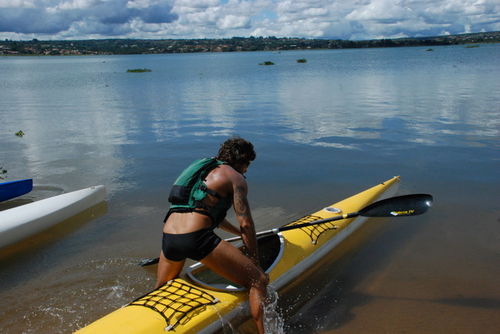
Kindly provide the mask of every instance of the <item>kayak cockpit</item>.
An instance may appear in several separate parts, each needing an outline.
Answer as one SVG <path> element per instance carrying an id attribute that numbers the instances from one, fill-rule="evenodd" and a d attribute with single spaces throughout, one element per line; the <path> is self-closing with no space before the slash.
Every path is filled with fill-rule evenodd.
<path id="1" fill-rule="evenodd" d="M 199 262 L 187 268 L 186 274 L 190 280 L 206 288 L 221 291 L 242 291 L 246 289 L 218 275 Z M 282 257 L 284 248 L 284 240 L 281 234 L 275 234 L 258 239 L 259 253 L 259 258 L 260 266 L 264 269 L 266 273 L 270 272 Z"/>

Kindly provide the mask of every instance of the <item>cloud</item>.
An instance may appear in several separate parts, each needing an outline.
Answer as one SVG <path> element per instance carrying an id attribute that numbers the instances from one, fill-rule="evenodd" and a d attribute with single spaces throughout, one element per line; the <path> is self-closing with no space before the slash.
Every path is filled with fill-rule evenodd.
<path id="1" fill-rule="evenodd" d="M 262 35 L 266 30 L 277 36 L 288 36 L 351 39 L 362 39 L 436 35 L 443 34 L 454 34 L 468 32 L 495 31 L 500 29 L 500 3 L 496 0 L 356 0 L 349 2 L 338 1 L 304 0 L 283 0 L 278 2 L 276 9 L 278 20 L 273 22 L 267 22 L 265 27 L 260 27 L 255 31 Z"/>
<path id="2" fill-rule="evenodd" d="M 86 35 L 117 36 L 132 33 L 133 22 L 140 21 L 146 24 L 153 24 L 168 23 L 177 19 L 176 15 L 171 12 L 172 6 L 170 1 L 160 0 L 47 0 L 36 1 L 20 0 L 12 1 L 0 0 L 0 32 L 11 32 L 29 34 L 37 34 Z"/>
<path id="3" fill-rule="evenodd" d="M 117 37 L 126 38 L 218 38 L 238 36 L 264 36 L 351 39 L 363 39 L 437 35 L 500 30 L 500 2 L 496 0 L 353 0 L 349 1 L 329 0 L 0 0 L 0 38 L 76 39 Z"/>
<path id="4" fill-rule="evenodd" d="M 71 22 L 66 19 L 66 18 L 42 12 L 39 8 L 25 8 L 21 9 L 17 8 L 2 8 L 0 14 L 0 31 L 14 31 L 18 33 L 31 33 L 52 34 L 60 32 L 69 28 Z"/>
<path id="5" fill-rule="evenodd" d="M 176 0 L 172 10 L 179 18 L 170 28 L 177 31 L 181 31 L 190 26 L 191 36 L 200 38 L 209 37 L 231 37 L 239 35 L 249 35 L 254 24 L 254 18 L 263 10 L 269 7 L 272 2 L 271 0 L 231 0 L 227 1 L 211 0 Z"/>
<path id="6" fill-rule="evenodd" d="M 227 15 L 218 20 L 217 25 L 219 29 L 230 29 L 249 28 L 250 26 L 250 18 L 244 16 L 234 15 Z"/>

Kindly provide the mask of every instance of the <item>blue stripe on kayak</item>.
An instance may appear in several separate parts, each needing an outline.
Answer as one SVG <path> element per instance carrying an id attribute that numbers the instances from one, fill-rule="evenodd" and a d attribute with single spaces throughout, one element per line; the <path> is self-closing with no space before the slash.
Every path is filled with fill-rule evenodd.
<path id="1" fill-rule="evenodd" d="M 33 189 L 33 179 L 25 179 L 23 180 L 19 180 L 0 183 L 0 202 L 14 198 L 25 194 L 29 192 Z"/>

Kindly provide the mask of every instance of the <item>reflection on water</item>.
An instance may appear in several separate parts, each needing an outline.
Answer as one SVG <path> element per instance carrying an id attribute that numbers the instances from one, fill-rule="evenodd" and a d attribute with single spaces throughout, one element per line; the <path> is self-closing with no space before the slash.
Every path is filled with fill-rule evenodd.
<path id="1" fill-rule="evenodd" d="M 383 50 L 384 54 L 400 54 L 401 59 L 397 59 L 395 64 L 381 68 L 366 67 L 354 68 L 349 65 L 354 62 L 370 60 L 355 58 L 365 56 L 360 53 L 352 54 L 350 58 L 336 59 L 339 63 L 335 70 L 307 80 L 280 80 L 280 99 L 284 105 L 283 110 L 290 127 L 296 128 L 296 132 L 290 134 L 289 138 L 298 142 L 352 149 L 361 149 L 366 145 L 366 141 L 383 140 L 382 136 L 393 133 L 397 134 L 397 142 L 413 145 L 477 145 L 476 140 L 494 139 L 499 137 L 499 109 L 492 104 L 496 99 L 491 97 L 490 85 L 498 87 L 498 81 L 491 75 L 483 76 L 491 64 L 479 62 L 464 63 L 443 54 L 450 50 L 442 50 L 436 58 L 418 67 L 409 67 L 415 58 L 426 58 L 415 49 L 408 49 L 403 52 L 399 50 Z M 380 58 L 380 54 L 373 54 L 374 58 Z M 498 60 L 498 52 L 493 58 Z"/>
<path id="2" fill-rule="evenodd" d="M 392 332 L 418 332 L 417 312 L 423 321 L 437 323 L 434 332 L 453 331 L 452 323 L 467 325 L 452 315 L 461 314 L 481 332 L 487 332 L 497 318 L 491 315 L 500 296 L 497 286 L 499 245 L 498 240 L 500 101 L 497 93 L 500 89 L 500 56 L 498 44 L 476 48 L 436 47 L 432 53 L 420 48 L 171 55 L 84 57 L 0 57 L 0 165 L 8 170 L 8 180 L 33 177 L 35 185 L 48 185 L 68 191 L 103 183 L 109 191 L 108 211 L 98 218 L 59 234 L 55 232 L 50 240 L 15 256 L 18 261 L 0 263 L 0 328 L 7 333 L 31 332 L 44 333 L 76 329 L 151 289 L 155 273 L 137 267 L 138 260 L 158 256 L 162 220 L 166 211 L 168 187 L 184 166 L 200 156 L 214 155 L 221 141 L 235 133 L 254 142 L 258 156 L 248 173 L 251 203 L 258 231 L 281 225 L 395 175 L 402 175 L 401 193 L 430 192 L 437 202 L 425 219 L 427 225 L 399 223 L 381 231 L 385 239 L 375 241 L 340 271 L 341 299 L 322 291 L 331 303 L 315 311 L 319 328 L 330 329 L 338 324 L 346 332 L 366 332 L 362 324 L 369 323 L 373 333 L 388 332 L 379 318 L 381 308 L 405 321 L 393 323 Z M 312 323 L 306 308 L 299 316 L 298 323 Z M 152 72 L 136 74 L 125 72 L 130 68 L 151 68 Z M 258 66 L 269 59 L 276 66 Z M 26 135 L 21 138 L 13 135 L 21 129 Z M 428 310 L 444 315 L 443 319 L 436 318 Z M 18 201 L 39 199 L 25 196 Z M 306 57 L 305 65 L 295 62 Z M 36 294 L 18 293 L 37 290 Z"/>
<path id="3" fill-rule="evenodd" d="M 119 179 L 128 173 L 127 169 L 134 163 L 127 146 L 147 143 L 160 154 L 170 153 L 170 146 L 180 138 L 197 141 L 207 137 L 221 138 L 236 133 L 249 136 L 276 137 L 296 143 L 359 151 L 387 148 L 392 145 L 409 148 L 423 145 L 440 146 L 484 146 L 500 136 L 498 101 L 491 93 L 498 84 L 493 65 L 498 59 L 498 46 L 486 46 L 476 51 L 442 48 L 430 55 L 418 48 L 369 50 L 364 53 L 351 50 L 309 52 L 307 65 L 294 62 L 300 53 L 251 54 L 177 55 L 130 57 L 92 57 L 61 59 L 29 57 L 22 59 L 1 59 L 0 68 L 3 74 L 1 99 L 2 141 L 7 143 L 3 159 L 14 154 L 20 158 L 9 160 L 12 175 L 37 175 L 42 181 L 81 180 L 74 187 Z M 143 64 L 154 70 L 150 73 L 136 74 L 126 73 L 126 69 L 135 64 Z M 270 68 L 256 66 L 256 61 L 262 57 L 272 57 L 278 66 Z M 27 134 L 22 140 L 11 135 L 21 128 Z M 111 192 L 127 182 L 112 182 L 109 186 Z M 163 153 L 157 143 L 167 143 Z M 466 52 L 481 52 L 474 56 Z"/>

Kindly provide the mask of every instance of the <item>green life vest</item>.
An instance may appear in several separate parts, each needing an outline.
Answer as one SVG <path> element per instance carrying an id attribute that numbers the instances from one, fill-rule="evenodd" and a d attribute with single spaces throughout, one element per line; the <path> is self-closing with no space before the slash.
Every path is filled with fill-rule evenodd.
<path id="1" fill-rule="evenodd" d="M 195 212 L 207 215 L 213 219 L 215 227 L 225 218 L 227 211 L 232 205 L 231 199 L 222 197 L 216 192 L 208 188 L 204 182 L 207 175 L 216 167 L 225 163 L 214 158 L 203 158 L 195 161 L 186 168 L 179 176 L 173 184 L 168 200 L 172 204 L 165 219 L 165 222 L 171 213 L 176 212 Z M 216 205 L 212 207 L 207 205 L 203 201 L 209 194 L 219 199 Z"/>

